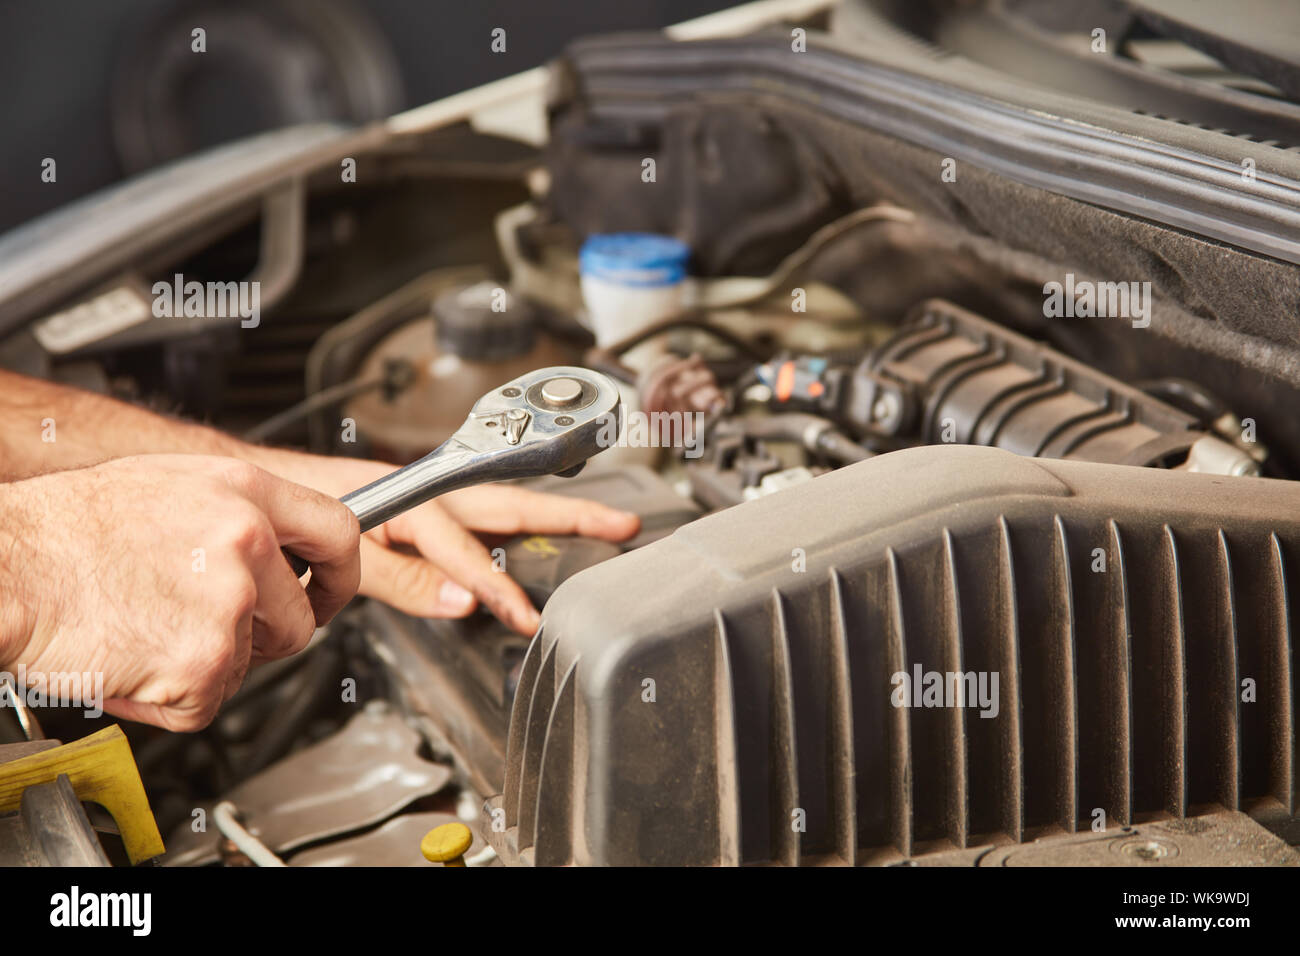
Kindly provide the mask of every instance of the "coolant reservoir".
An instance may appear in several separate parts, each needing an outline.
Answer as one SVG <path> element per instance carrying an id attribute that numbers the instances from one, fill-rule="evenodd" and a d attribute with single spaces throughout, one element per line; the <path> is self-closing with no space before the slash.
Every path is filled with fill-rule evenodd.
<path id="1" fill-rule="evenodd" d="M 642 233 L 618 233 L 591 235 L 582 246 L 579 258 L 582 290 L 590 326 L 598 346 L 607 347 L 625 339 L 660 320 L 679 313 L 684 306 L 690 248 L 684 243 L 670 236 Z M 628 416 L 642 414 L 635 388 L 619 383 L 625 426 L 619 435 L 619 445 L 599 456 L 597 467 L 630 464 L 654 465 L 660 453 L 656 447 L 636 447 L 627 437 L 638 432 L 625 427 Z M 642 373 L 665 352 L 666 336 L 658 336 L 618 356 L 625 365 Z"/>
<path id="2" fill-rule="evenodd" d="M 579 259 L 582 289 L 590 326 L 600 347 L 608 346 L 680 310 L 683 304 L 689 247 L 673 237 L 644 233 L 593 234 L 582 246 Z"/>

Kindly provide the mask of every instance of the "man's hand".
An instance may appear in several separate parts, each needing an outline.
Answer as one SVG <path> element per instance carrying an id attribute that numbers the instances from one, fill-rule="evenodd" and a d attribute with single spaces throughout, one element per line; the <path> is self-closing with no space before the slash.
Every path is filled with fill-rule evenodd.
<path id="1" fill-rule="evenodd" d="M 496 535 L 533 534 L 577 534 L 617 542 L 635 535 L 640 525 L 638 516 L 590 501 L 500 485 L 484 485 L 453 492 L 406 512 L 363 536 L 360 593 L 381 600 L 410 615 L 425 617 L 465 617 L 481 602 L 512 629 L 528 637 L 535 632 L 540 616 L 518 584 L 495 566 L 489 550 L 473 532 Z M 394 467 L 378 462 L 316 456 L 260 447 L 249 452 L 261 467 L 331 495 L 342 496 L 392 471 Z"/>
<path id="2" fill-rule="evenodd" d="M 384 601 L 412 616 L 464 617 L 481 602 L 517 632 L 532 636 L 539 616 L 520 587 L 507 574 L 495 570 L 488 550 L 474 534 L 581 534 L 613 541 L 625 540 L 638 532 L 639 518 L 592 502 L 491 484 L 448 494 L 398 517 L 365 536 L 362 545 L 361 593 Z M 0 370 L 0 465 L 0 481 L 19 479 L 58 469 L 78 468 L 121 455 L 179 452 L 240 458 L 284 478 L 339 498 L 392 470 L 394 465 L 348 458 L 331 458 L 251 445 L 210 428 L 172 419 L 115 400 Z M 44 441 L 42 422 L 57 424 L 57 441 Z"/>
<path id="3" fill-rule="evenodd" d="M 317 626 L 329 620 L 354 594 L 360 578 L 356 516 L 335 498 L 301 487 L 238 460 L 197 456 L 148 455 L 0 485 L 0 658 L 6 666 L 26 665 L 28 672 L 89 672 L 103 674 L 106 712 L 175 730 L 192 731 L 205 727 L 239 686 L 251 662 L 286 656 L 302 649 Z M 305 591 L 281 552 L 282 546 L 307 560 L 313 570 Z"/>

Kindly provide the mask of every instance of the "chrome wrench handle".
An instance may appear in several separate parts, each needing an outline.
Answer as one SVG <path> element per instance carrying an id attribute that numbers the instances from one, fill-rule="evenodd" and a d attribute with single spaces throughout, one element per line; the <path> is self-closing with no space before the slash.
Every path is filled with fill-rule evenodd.
<path id="1" fill-rule="evenodd" d="M 362 532 L 366 532 L 411 508 L 441 494 L 477 483 L 473 474 L 475 455 L 471 450 L 450 439 L 431 454 L 345 496 L 340 500 L 358 516 Z"/>
<path id="2" fill-rule="evenodd" d="M 559 474 L 575 474 L 591 457 L 615 441 L 618 431 L 619 391 L 613 382 L 602 374 L 575 367 L 550 367 L 527 373 L 489 392 L 476 402 L 463 425 L 432 453 L 344 496 L 341 501 L 357 514 L 363 533 L 432 498 L 463 487 L 501 480 Z M 300 559 L 291 558 L 295 571 L 306 570 Z"/>

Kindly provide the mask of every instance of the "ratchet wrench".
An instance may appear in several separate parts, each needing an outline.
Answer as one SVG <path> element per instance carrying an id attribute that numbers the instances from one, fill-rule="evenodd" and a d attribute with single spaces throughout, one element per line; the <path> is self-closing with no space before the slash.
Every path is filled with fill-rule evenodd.
<path id="1" fill-rule="evenodd" d="M 575 367 L 549 367 L 525 374 L 484 395 L 473 406 L 464 424 L 451 437 L 428 455 L 342 497 L 341 501 L 357 515 L 363 533 L 406 511 L 446 492 L 481 483 L 554 474 L 575 476 L 588 459 L 613 442 L 618 433 L 619 392 L 613 382 L 602 374 Z M 305 560 L 285 552 L 295 572 L 300 576 L 308 569 Z"/>

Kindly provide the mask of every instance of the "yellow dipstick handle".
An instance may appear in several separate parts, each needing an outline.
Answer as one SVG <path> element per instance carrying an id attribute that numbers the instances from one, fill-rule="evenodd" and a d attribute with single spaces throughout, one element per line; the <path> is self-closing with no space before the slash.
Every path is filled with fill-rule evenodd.
<path id="1" fill-rule="evenodd" d="M 126 736 L 118 725 L 113 725 L 80 740 L 0 764 L 0 813 L 17 810 L 26 787 L 54 781 L 65 773 L 79 799 L 100 804 L 113 816 L 132 864 L 164 854 L 164 846 Z"/>
<path id="2" fill-rule="evenodd" d="M 470 848 L 473 839 L 471 830 L 463 823 L 448 823 L 436 827 L 428 832 L 421 841 L 421 851 L 424 857 L 431 862 L 441 862 L 448 867 L 465 867 L 464 853 Z"/>

